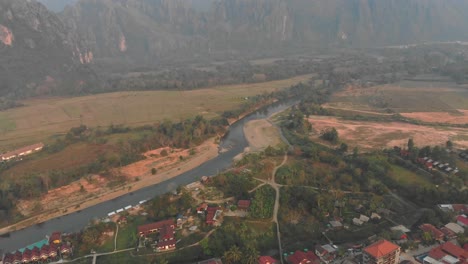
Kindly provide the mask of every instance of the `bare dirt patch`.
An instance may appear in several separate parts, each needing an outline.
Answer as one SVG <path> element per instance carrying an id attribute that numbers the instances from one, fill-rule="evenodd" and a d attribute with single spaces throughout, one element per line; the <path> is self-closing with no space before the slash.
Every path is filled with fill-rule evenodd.
<path id="1" fill-rule="evenodd" d="M 413 138 L 416 146 L 437 145 L 445 145 L 447 140 L 452 140 L 455 145 L 462 147 L 468 147 L 467 141 L 456 139 L 468 136 L 468 129 L 458 128 L 443 129 L 397 122 L 377 122 L 351 121 L 343 120 L 332 117 L 312 116 L 309 121 L 316 132 L 313 137 L 317 139 L 321 131 L 334 127 L 338 131 L 340 139 L 353 147 L 356 146 L 362 149 L 370 150 L 375 149 L 387 148 L 395 146 L 405 146 L 409 138 Z"/>
<path id="2" fill-rule="evenodd" d="M 249 143 L 250 151 L 259 151 L 264 149 L 269 146 L 274 147 L 282 143 L 278 129 L 266 119 L 261 119 L 259 120 L 254 120 L 250 121 L 244 125 L 244 132 L 247 139 Z"/>
<path id="3" fill-rule="evenodd" d="M 401 113 L 401 115 L 410 118 L 426 122 L 435 123 L 461 124 L 468 124 L 468 110 L 458 109 L 456 114 L 452 113 L 444 112 L 419 112 L 405 113 Z"/>

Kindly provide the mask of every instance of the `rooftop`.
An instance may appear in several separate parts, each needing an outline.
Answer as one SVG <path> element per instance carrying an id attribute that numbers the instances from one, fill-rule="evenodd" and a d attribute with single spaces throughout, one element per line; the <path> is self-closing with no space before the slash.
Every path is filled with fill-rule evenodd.
<path id="1" fill-rule="evenodd" d="M 144 225 L 138 226 L 138 228 L 137 228 L 139 233 L 143 233 L 150 232 L 150 231 L 163 228 L 165 226 L 170 225 L 168 226 L 173 225 L 175 224 L 173 219 L 169 219 L 167 220 L 161 221 Z"/>
<path id="2" fill-rule="evenodd" d="M 275 259 L 269 256 L 261 256 L 259 259 L 259 264 L 273 264 L 278 263 L 278 260 Z"/>
<path id="3" fill-rule="evenodd" d="M 386 240 L 381 240 L 365 248 L 364 251 L 375 258 L 379 258 L 387 255 L 400 248 L 396 245 Z"/>

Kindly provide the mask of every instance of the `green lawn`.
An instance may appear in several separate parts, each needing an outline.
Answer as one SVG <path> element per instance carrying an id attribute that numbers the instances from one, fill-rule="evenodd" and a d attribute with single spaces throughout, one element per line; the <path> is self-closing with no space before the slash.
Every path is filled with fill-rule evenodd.
<path id="1" fill-rule="evenodd" d="M 390 173 L 391 177 L 401 184 L 406 185 L 418 185 L 424 187 L 430 188 L 434 188 L 434 185 L 429 178 L 426 177 L 413 172 L 401 167 L 396 165 L 392 165 L 392 170 Z"/>
<path id="2" fill-rule="evenodd" d="M 117 250 L 124 249 L 136 246 L 137 232 L 137 226 L 144 224 L 146 222 L 144 217 L 138 216 L 129 216 L 128 219 L 128 223 L 124 225 L 119 227 L 119 231 L 117 239 Z"/>

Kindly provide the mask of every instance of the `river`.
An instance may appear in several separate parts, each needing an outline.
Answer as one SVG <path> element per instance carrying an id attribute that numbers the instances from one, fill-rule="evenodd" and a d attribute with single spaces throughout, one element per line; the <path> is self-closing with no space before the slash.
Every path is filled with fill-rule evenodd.
<path id="1" fill-rule="evenodd" d="M 130 205 L 135 206 L 140 200 L 150 199 L 154 197 L 174 190 L 180 185 L 185 185 L 197 181 L 203 176 L 211 176 L 231 166 L 233 158 L 244 151 L 248 144 L 244 134 L 243 127 L 246 122 L 257 119 L 262 119 L 268 117 L 277 112 L 282 111 L 298 102 L 294 100 L 291 100 L 283 103 L 278 102 L 263 108 L 252 113 L 232 125 L 225 136 L 221 141 L 220 148 L 227 150 L 216 157 L 191 170 L 164 182 L 140 189 L 109 201 L 104 202 L 77 212 L 69 214 L 50 220 L 38 225 L 31 226 L 27 228 L 9 233 L 9 236 L 0 237 L 0 253 L 13 251 L 41 240 L 55 231 L 59 231 L 68 233 L 80 231 L 94 219 L 106 217 L 108 213 Z"/>

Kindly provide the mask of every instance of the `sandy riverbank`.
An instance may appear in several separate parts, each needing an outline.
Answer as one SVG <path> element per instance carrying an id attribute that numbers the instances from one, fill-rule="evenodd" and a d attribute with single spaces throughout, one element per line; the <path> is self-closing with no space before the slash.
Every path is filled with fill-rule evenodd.
<path id="1" fill-rule="evenodd" d="M 245 124 L 244 129 L 244 133 L 247 140 L 249 144 L 249 151 L 259 151 L 263 150 L 269 146 L 274 147 L 282 143 L 279 131 L 273 124 L 266 119 L 261 119 L 257 120 L 252 120 Z"/>
<path id="2" fill-rule="evenodd" d="M 218 155 L 218 147 L 213 137 L 199 146 L 195 148 L 195 155 L 190 155 L 188 149 L 165 149 L 169 152 L 167 156 L 160 155 L 163 148 L 150 151 L 144 154 L 146 159 L 123 167 L 119 170 L 120 174 L 126 177 L 128 182 L 125 184 L 114 188 L 101 186 L 106 186 L 107 180 L 98 175 L 78 181 L 66 186 L 57 189 L 51 190 L 41 198 L 40 203 L 38 200 L 28 201 L 19 201 L 19 209 L 25 212 L 31 211 L 38 207 L 41 208 L 40 213 L 31 214 L 28 218 L 16 224 L 9 226 L 0 229 L 0 234 L 20 229 L 87 208 L 105 201 L 111 200 L 125 194 L 145 187 L 163 182 L 195 168 Z M 151 168 L 156 168 L 157 172 L 154 176 L 151 172 Z M 182 161 L 179 157 L 183 157 Z"/>

